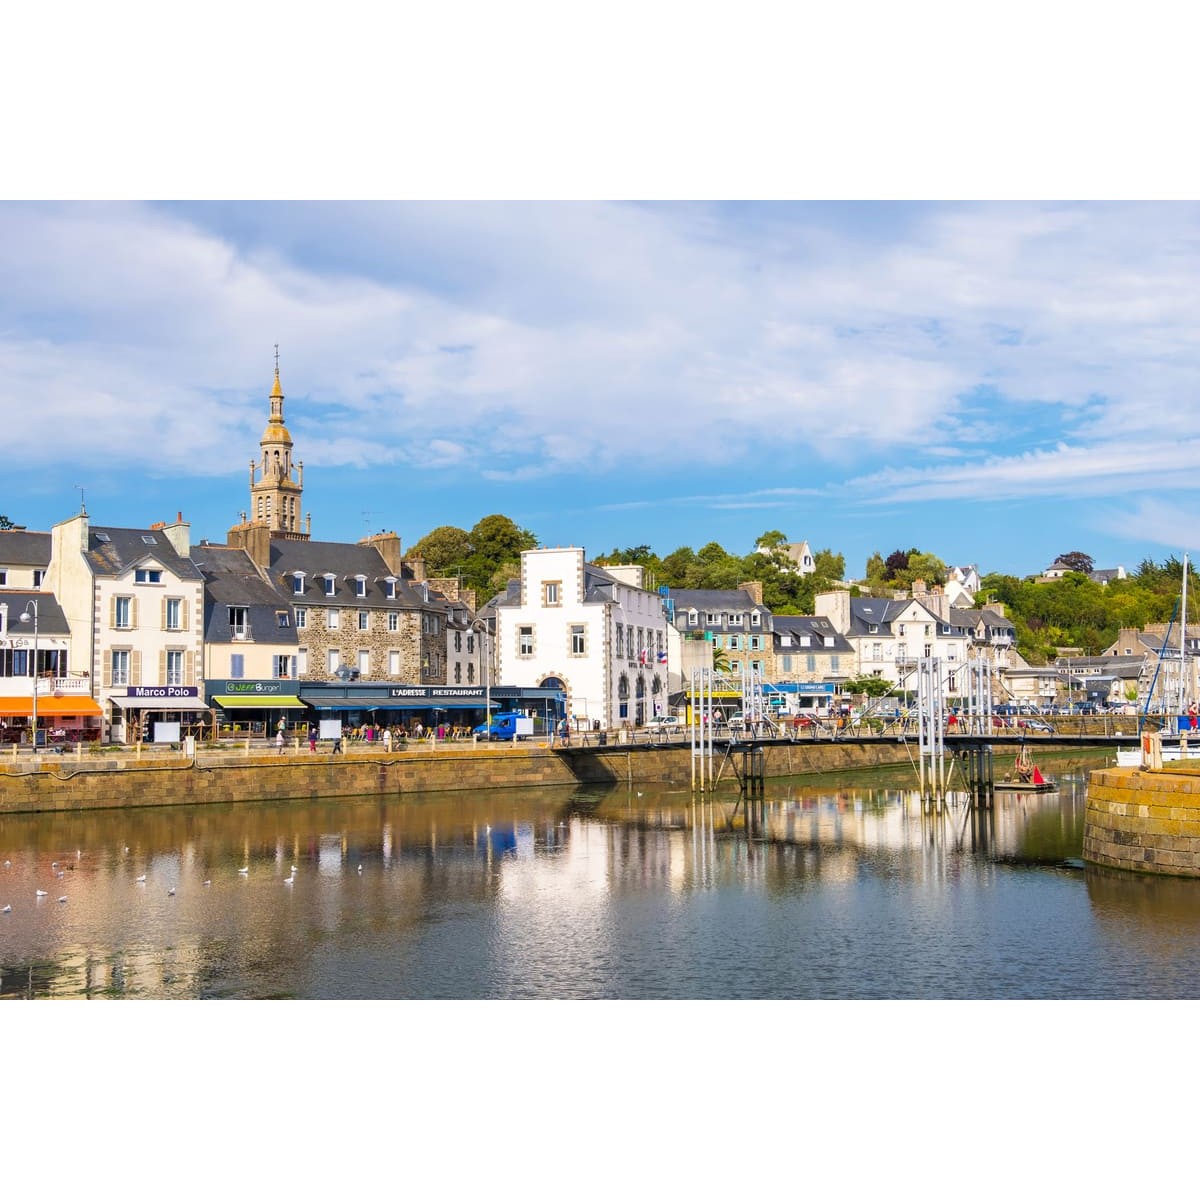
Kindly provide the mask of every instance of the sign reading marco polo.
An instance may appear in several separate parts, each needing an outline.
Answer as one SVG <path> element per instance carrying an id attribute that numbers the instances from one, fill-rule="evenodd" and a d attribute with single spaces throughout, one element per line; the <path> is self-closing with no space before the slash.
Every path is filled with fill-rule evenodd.
<path id="1" fill-rule="evenodd" d="M 413 685 L 390 687 L 387 694 L 392 698 L 415 700 L 475 700 L 483 702 L 485 695 L 484 687 L 427 686 Z"/>
<path id="2" fill-rule="evenodd" d="M 199 690 L 198 686 L 128 686 L 126 693 L 127 697 L 145 699 L 159 699 L 198 698 Z"/>

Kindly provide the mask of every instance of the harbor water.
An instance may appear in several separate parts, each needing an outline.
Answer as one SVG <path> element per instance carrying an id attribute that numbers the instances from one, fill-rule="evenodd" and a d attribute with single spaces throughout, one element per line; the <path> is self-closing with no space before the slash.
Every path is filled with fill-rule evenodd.
<path id="1" fill-rule="evenodd" d="M 1194 998 L 1200 991 L 1200 882 L 1101 872 L 1080 862 L 1087 768 L 1098 762 L 1066 764 L 1058 793 L 998 796 L 990 810 L 955 794 L 945 806 L 923 802 L 904 773 L 768 783 L 761 800 L 641 788 L 503 791 L 345 800 L 0 817 L 0 942 L 0 996 L 7 998 L 891 998 Z"/>

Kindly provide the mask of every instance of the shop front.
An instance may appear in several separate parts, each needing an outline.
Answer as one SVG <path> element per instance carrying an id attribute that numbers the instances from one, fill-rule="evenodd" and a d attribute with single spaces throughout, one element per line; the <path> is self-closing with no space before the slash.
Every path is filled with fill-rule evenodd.
<path id="1" fill-rule="evenodd" d="M 208 702 L 214 712 L 214 723 L 218 735 L 265 737 L 282 730 L 288 736 L 302 736 L 306 734 L 311 712 L 297 694 L 299 685 L 296 681 L 266 680 L 255 681 L 239 680 L 212 680 L 207 683 Z"/>
<path id="2" fill-rule="evenodd" d="M 39 745 L 55 747 L 97 740 L 101 737 L 102 713 L 100 706 L 84 689 L 89 680 L 40 680 L 36 708 L 36 719 Z M 0 743 L 31 744 L 34 721 L 34 702 L 31 696 L 0 696 Z M 61 690 L 55 684 L 65 685 Z"/>
<path id="3" fill-rule="evenodd" d="M 451 738 L 467 736 L 474 725 L 483 722 L 487 699 L 485 687 L 444 685 L 346 684 L 301 686 L 300 699 L 316 713 L 324 731 L 327 722 L 339 721 L 347 737 L 371 741 L 385 730 L 391 730 L 393 735 Z"/>
<path id="4" fill-rule="evenodd" d="M 128 744 L 145 743 L 168 744 L 181 743 L 185 737 L 204 737 L 209 731 L 211 716 L 209 706 L 200 698 L 198 686 L 129 686 L 125 695 L 113 695 L 108 698 L 112 708 L 109 740 Z"/>

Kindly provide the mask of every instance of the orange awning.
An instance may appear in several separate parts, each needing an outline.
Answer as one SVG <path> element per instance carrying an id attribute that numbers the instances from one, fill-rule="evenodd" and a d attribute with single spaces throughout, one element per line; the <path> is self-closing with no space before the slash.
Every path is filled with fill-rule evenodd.
<path id="1" fill-rule="evenodd" d="M 65 697 L 38 696 L 38 716 L 40 721 L 43 717 L 72 716 L 102 716 L 102 710 L 94 699 L 85 696 Z M 0 717 L 32 717 L 32 698 L 24 697 L 0 697 Z"/>

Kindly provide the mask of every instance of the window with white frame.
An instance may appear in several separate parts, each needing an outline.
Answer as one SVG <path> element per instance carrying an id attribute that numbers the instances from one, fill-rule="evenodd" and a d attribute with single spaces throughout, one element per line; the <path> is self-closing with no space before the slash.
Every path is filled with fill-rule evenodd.
<path id="1" fill-rule="evenodd" d="M 139 584 L 160 584 L 162 581 L 162 571 L 158 569 L 139 568 L 135 570 L 135 582 Z"/>
<path id="2" fill-rule="evenodd" d="M 687 615 L 687 624 L 690 626 L 694 626 L 698 624 L 699 616 L 698 612 L 693 609 L 689 609 Z"/>
<path id="3" fill-rule="evenodd" d="M 241 606 L 227 606 L 228 621 L 232 637 L 236 640 L 246 640 L 249 635 L 248 609 Z"/>
<path id="4" fill-rule="evenodd" d="M 32 576 L 33 582 L 33 588 L 37 589 L 41 587 L 46 573 L 44 569 L 35 569 Z"/>
<path id="5" fill-rule="evenodd" d="M 365 610 L 358 610 L 358 629 L 361 631 L 367 631 L 369 628 L 369 611 Z"/>
<path id="6" fill-rule="evenodd" d="M 397 650 L 391 650 L 388 654 L 388 671 L 389 675 L 395 677 L 399 675 L 401 670 L 400 661 L 400 652 Z"/>
<path id="7" fill-rule="evenodd" d="M 751 615 L 751 625 L 757 627 L 761 625 L 761 614 L 756 608 Z"/>
<path id="8" fill-rule="evenodd" d="M 840 656 L 835 654 L 830 656 L 830 673 L 837 673 L 840 669 Z"/>
<path id="9" fill-rule="evenodd" d="M 130 678 L 130 650 L 112 650 L 111 655 L 111 670 L 113 686 L 129 686 Z"/>
<path id="10" fill-rule="evenodd" d="M 385 588 L 385 595 L 387 599 L 396 599 L 396 582 L 395 578 L 389 577 L 384 580 Z"/>
<path id="11" fill-rule="evenodd" d="M 166 651 L 165 658 L 165 678 L 164 683 L 168 686 L 182 686 L 185 681 L 184 651 L 176 649 Z"/>
<path id="12" fill-rule="evenodd" d="M 399 614 L 396 612 L 389 612 L 387 615 L 387 627 L 389 632 L 396 632 L 399 627 Z"/>
<path id="13" fill-rule="evenodd" d="M 300 573 L 293 574 L 293 590 L 294 594 L 301 595 L 304 591 L 304 575 Z"/>
<path id="14" fill-rule="evenodd" d="M 825 636 L 823 639 L 823 643 L 826 648 L 832 648 L 836 644 L 834 636 Z"/>
<path id="15" fill-rule="evenodd" d="M 307 647 L 299 647 L 297 654 L 297 670 L 298 676 L 302 676 L 308 673 L 308 651 Z"/>
<path id="16" fill-rule="evenodd" d="M 336 577 L 332 575 L 328 575 L 324 576 L 325 594 L 332 597 L 335 593 L 336 583 Z"/>
<path id="17" fill-rule="evenodd" d="M 127 629 L 132 627 L 132 620 L 133 602 L 132 597 L 118 596 L 114 598 L 114 627 L 120 629 Z"/>
<path id="18" fill-rule="evenodd" d="M 339 629 L 340 623 L 340 610 L 331 608 L 326 613 L 328 630 L 335 630 Z"/>
<path id="19" fill-rule="evenodd" d="M 741 628 L 743 624 L 743 613 L 732 613 L 728 615 L 728 623 L 730 627 Z"/>
<path id="20" fill-rule="evenodd" d="M 289 628 L 291 623 L 290 613 L 285 610 L 276 610 L 277 627 L 281 629 Z"/>
<path id="21" fill-rule="evenodd" d="M 178 598 L 168 598 L 165 603 L 164 618 L 166 630 L 177 631 L 182 628 L 183 601 Z"/>
<path id="22" fill-rule="evenodd" d="M 547 581 L 543 583 L 543 606 L 559 606 L 561 603 L 561 581 Z"/>
<path id="23" fill-rule="evenodd" d="M 360 649 L 358 652 L 358 667 L 360 678 L 367 678 L 370 673 L 370 651 L 366 649 Z"/>
<path id="24" fill-rule="evenodd" d="M 518 626 L 518 656 L 524 658 L 532 657 L 534 653 L 534 629 L 532 625 Z"/>
<path id="25" fill-rule="evenodd" d="M 307 621 L 307 608 L 297 608 L 294 610 L 295 620 L 295 627 L 298 629 L 306 629 L 308 624 Z"/>
<path id="26" fill-rule="evenodd" d="M 707 624 L 711 626 L 720 626 L 720 614 L 715 612 L 708 612 L 706 615 Z"/>
<path id="27" fill-rule="evenodd" d="M 284 654 L 282 655 L 274 655 L 272 661 L 272 678 L 277 679 L 291 679 L 293 672 L 293 658 L 289 655 Z"/>
<path id="28" fill-rule="evenodd" d="M 329 649 L 327 652 L 327 673 L 332 675 L 336 673 L 341 664 L 340 655 L 340 650 L 336 649 Z"/>
<path id="29" fill-rule="evenodd" d="M 727 639 L 729 649 L 734 650 L 738 650 L 740 647 L 740 639 L 738 635 L 729 635 Z"/>
<path id="30" fill-rule="evenodd" d="M 583 624 L 570 625 L 570 654 L 573 656 L 583 656 L 586 652 L 586 628 Z"/>
<path id="31" fill-rule="evenodd" d="M 800 635 L 799 640 L 799 645 L 802 647 L 807 647 L 812 645 L 812 640 L 810 635 Z"/>

